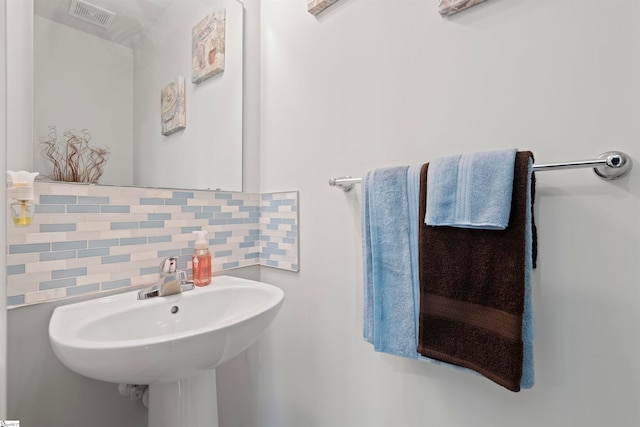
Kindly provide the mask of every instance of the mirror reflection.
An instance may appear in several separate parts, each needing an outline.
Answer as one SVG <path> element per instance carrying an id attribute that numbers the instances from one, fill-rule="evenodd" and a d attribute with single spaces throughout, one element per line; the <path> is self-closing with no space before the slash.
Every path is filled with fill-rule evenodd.
<path id="1" fill-rule="evenodd" d="M 109 151 L 99 184 L 242 191 L 242 84 L 243 6 L 236 0 L 75 0 L 34 0 L 34 170 L 51 176 L 54 164 L 43 150 L 53 140 L 66 149 L 57 154 L 59 162 L 66 162 L 77 153 L 68 150 L 69 133 L 89 138 L 89 145 Z M 193 76 L 194 60 L 200 74 Z"/>

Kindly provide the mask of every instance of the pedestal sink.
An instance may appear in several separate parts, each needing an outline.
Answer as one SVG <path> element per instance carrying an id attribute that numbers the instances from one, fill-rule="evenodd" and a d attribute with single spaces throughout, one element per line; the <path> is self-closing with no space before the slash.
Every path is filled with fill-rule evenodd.
<path id="1" fill-rule="evenodd" d="M 170 296 L 138 300 L 136 291 L 62 306 L 55 309 L 49 324 L 49 336 L 55 355 L 70 369 L 87 377 L 108 382 L 149 385 L 149 427 L 213 427 L 218 425 L 215 376 L 215 368 L 243 351 L 259 338 L 278 313 L 284 297 L 283 291 L 273 285 L 227 276 L 216 276 L 210 285 Z"/>

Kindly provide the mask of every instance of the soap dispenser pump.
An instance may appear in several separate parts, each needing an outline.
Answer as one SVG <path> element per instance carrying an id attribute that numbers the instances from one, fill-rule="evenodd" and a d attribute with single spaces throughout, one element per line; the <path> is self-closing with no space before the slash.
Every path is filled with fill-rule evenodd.
<path id="1" fill-rule="evenodd" d="M 208 248 L 207 231 L 205 230 L 193 231 L 197 236 L 195 243 L 195 249 L 192 258 L 193 281 L 196 286 L 207 286 L 211 281 L 211 256 Z"/>

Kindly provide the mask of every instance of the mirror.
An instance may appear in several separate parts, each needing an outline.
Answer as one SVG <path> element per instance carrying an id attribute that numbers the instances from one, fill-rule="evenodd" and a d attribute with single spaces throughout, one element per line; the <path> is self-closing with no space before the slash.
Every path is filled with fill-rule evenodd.
<path id="1" fill-rule="evenodd" d="M 243 70 L 243 6 L 238 0 L 87 0 L 34 0 L 34 126 L 33 169 L 46 175 L 52 172 L 52 163 L 43 157 L 41 139 L 51 135 L 51 125 L 56 127 L 58 144 L 66 145 L 65 131 L 73 129 L 77 135 L 85 128 L 90 132 L 90 146 L 108 147 L 110 155 L 98 184 L 242 191 L 242 92 Z M 224 70 L 198 83 L 192 83 L 192 30 L 202 19 L 220 8 L 224 8 L 223 21 L 217 13 L 213 31 L 219 31 L 224 24 Z M 180 78 L 184 78 L 186 121 L 184 128 L 164 136 L 161 122 L 161 91 Z M 210 49 L 209 59 L 218 62 L 221 50 L 217 36 L 217 50 Z M 113 18 L 103 10 L 116 13 Z M 81 17 L 70 16 L 70 11 Z"/>

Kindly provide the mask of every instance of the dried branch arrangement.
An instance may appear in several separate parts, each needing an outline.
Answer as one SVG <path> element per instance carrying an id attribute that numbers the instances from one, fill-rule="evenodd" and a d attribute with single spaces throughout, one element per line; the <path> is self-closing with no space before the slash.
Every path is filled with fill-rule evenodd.
<path id="1" fill-rule="evenodd" d="M 57 181 L 97 183 L 103 172 L 110 153 L 109 149 L 90 146 L 91 134 L 87 129 L 82 129 L 79 133 L 73 129 L 64 131 L 60 140 L 56 126 L 50 126 L 48 136 L 40 138 L 40 143 L 43 147 L 41 152 L 44 158 L 49 160 L 52 164 L 53 168 L 50 178 Z"/>

